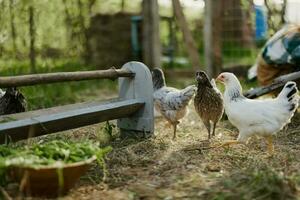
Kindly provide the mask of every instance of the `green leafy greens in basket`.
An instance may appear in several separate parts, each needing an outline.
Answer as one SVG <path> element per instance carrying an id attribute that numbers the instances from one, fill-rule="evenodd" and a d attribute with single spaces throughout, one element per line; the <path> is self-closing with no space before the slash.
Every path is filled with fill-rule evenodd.
<path id="1" fill-rule="evenodd" d="M 39 168 L 47 166 L 62 167 L 66 164 L 74 163 L 83 161 L 83 162 L 94 157 L 97 159 L 99 165 L 106 171 L 105 165 L 104 158 L 107 153 L 111 151 L 111 147 L 100 148 L 99 144 L 89 140 L 78 142 L 62 140 L 53 140 L 49 141 L 37 143 L 30 146 L 13 147 L 8 145 L 0 145 L 0 185 L 2 185 L 5 174 L 7 168 L 14 166 L 22 167 Z"/>

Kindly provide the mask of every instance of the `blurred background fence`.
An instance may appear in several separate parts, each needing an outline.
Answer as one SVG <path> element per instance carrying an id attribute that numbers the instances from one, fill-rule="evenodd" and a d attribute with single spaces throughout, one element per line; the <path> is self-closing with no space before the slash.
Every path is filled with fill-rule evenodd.
<path id="1" fill-rule="evenodd" d="M 145 53 L 148 48 L 156 48 L 153 52 L 149 51 L 146 54 L 155 54 L 159 50 L 159 61 L 151 65 L 161 65 L 166 68 L 172 68 L 193 69 L 189 49 L 186 45 L 186 37 L 172 6 L 172 0 L 161 0 L 148 2 L 158 2 L 157 6 L 152 3 L 143 6 L 142 0 L 76 0 L 72 1 L 62 0 L 32 0 L 28 1 L 16 0 L 0 0 L 0 68 L 6 68 L 8 62 L 29 63 L 30 68 L 21 70 L 25 73 L 39 71 L 41 65 L 46 69 L 50 63 L 69 60 L 81 62 L 98 69 L 112 65 L 120 66 L 129 60 L 145 61 Z M 212 21 L 212 42 L 217 44 L 211 44 L 212 48 L 216 55 L 217 64 L 224 68 L 240 66 L 249 66 L 253 64 L 259 50 L 267 39 L 286 23 L 300 23 L 300 0 L 218 0 L 212 1 L 213 14 L 211 15 L 205 10 L 206 4 L 204 0 L 185 0 L 180 1 L 189 32 L 191 31 L 198 54 L 201 67 L 206 66 L 205 45 L 205 31 L 207 27 L 205 18 L 209 17 Z M 156 20 L 150 16 L 155 16 L 156 11 L 159 15 L 158 21 L 159 25 L 159 43 L 157 47 L 145 46 L 146 39 L 151 43 L 156 43 L 155 32 L 153 37 L 144 31 L 146 24 Z M 152 28 L 157 25 L 152 24 Z"/>

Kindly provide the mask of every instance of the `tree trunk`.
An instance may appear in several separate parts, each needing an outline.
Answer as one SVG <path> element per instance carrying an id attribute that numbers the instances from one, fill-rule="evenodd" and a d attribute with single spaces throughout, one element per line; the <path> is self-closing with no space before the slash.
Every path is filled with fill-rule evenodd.
<path id="1" fill-rule="evenodd" d="M 88 9 L 89 19 L 92 15 L 92 9 L 93 7 L 96 2 L 96 0 L 89 0 L 88 5 Z"/>
<path id="2" fill-rule="evenodd" d="M 121 0 L 121 12 L 124 12 L 125 8 L 125 0 Z"/>
<path id="3" fill-rule="evenodd" d="M 179 0 L 172 0 L 173 7 L 174 13 L 178 23 L 179 27 L 181 30 L 183 34 L 183 37 L 186 49 L 188 53 L 193 69 L 198 70 L 200 69 L 200 58 L 196 45 L 196 43 L 193 37 L 191 32 L 188 27 L 188 24 L 186 20 L 181 6 Z"/>
<path id="4" fill-rule="evenodd" d="M 72 18 L 70 12 L 69 12 L 66 0 L 62 0 L 64 5 L 65 19 L 66 30 L 67 36 L 67 42 L 70 48 L 73 49 L 75 48 L 73 42 L 75 39 L 75 35 L 73 29 L 72 22 Z"/>
<path id="5" fill-rule="evenodd" d="M 34 8 L 32 5 L 30 6 L 29 7 L 29 26 L 30 44 L 30 51 L 29 55 L 31 67 L 31 71 L 32 73 L 36 73 L 36 60 L 35 43 L 35 36 L 36 38 L 35 31 L 34 14 L 35 13 Z"/>
<path id="6" fill-rule="evenodd" d="M 4 18 L 5 8 L 5 1 L 2 1 L 0 5 L 0 20 L 1 22 Z M 4 47 L 3 42 L 0 42 L 0 56 L 1 58 L 4 52 Z M 2 31 L 2 28 L 4 27 L 0 27 L 0 31 Z"/>
<path id="7" fill-rule="evenodd" d="M 91 62 L 91 56 L 92 52 L 90 43 L 90 35 L 89 35 L 87 27 L 84 24 L 84 20 L 82 25 L 84 29 L 83 30 L 84 32 L 85 42 L 84 46 L 85 44 L 84 58 L 86 64 Z M 96 2 L 96 0 L 89 0 L 88 5 L 88 17 L 89 21 L 90 21 L 92 14 L 92 9 L 94 5 Z M 85 19 L 82 16 L 83 20 Z"/>
<path id="8" fill-rule="evenodd" d="M 17 51 L 16 38 L 17 37 L 16 34 L 15 19 L 14 10 L 13 8 L 14 0 L 9 0 L 9 9 L 10 19 L 11 33 L 12 41 L 13 51 L 15 55 L 17 55 Z"/>
<path id="9" fill-rule="evenodd" d="M 160 63 L 161 55 L 161 47 L 159 29 L 159 21 L 158 4 L 157 0 L 143 0 L 142 6 L 143 8 L 142 12 L 143 18 L 143 58 L 144 62 L 149 68 L 160 67 L 161 61 Z"/>
<path id="10" fill-rule="evenodd" d="M 207 72 L 210 77 L 214 77 L 221 72 L 222 62 L 221 38 L 222 20 L 220 20 L 221 15 L 222 11 L 222 1 L 216 0 L 206 0 L 205 3 L 205 8 L 204 31 L 204 35 L 205 57 L 205 64 Z"/>

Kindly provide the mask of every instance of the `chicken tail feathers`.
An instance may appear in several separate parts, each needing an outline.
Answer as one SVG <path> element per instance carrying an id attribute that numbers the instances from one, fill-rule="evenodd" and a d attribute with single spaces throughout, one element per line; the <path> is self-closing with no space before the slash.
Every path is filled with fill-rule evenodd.
<path id="1" fill-rule="evenodd" d="M 295 82 L 291 81 L 290 81 L 288 82 L 287 82 L 278 96 L 279 99 L 286 100 L 288 103 L 289 107 L 289 111 L 293 111 L 297 109 L 298 105 L 299 98 L 297 94 L 298 92 L 297 86 Z"/>

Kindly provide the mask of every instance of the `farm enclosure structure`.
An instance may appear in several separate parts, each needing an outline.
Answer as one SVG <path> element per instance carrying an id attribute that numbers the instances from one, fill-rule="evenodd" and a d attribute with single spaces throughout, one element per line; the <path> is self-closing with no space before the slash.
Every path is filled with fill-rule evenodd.
<path id="1" fill-rule="evenodd" d="M 80 103 L 21 113 L 6 115 L 0 117 L 0 142 L 3 143 L 7 141 L 15 141 L 66 130 L 97 123 L 109 120 L 118 119 L 118 126 L 121 130 L 121 134 L 125 134 L 128 131 L 138 132 L 149 135 L 153 133 L 154 129 L 153 110 L 153 101 L 152 96 L 153 92 L 152 79 L 150 71 L 143 63 L 137 62 L 128 62 L 120 69 L 114 69 L 83 72 L 52 73 L 48 74 L 27 75 L 14 77 L 4 77 L 0 78 L 0 87 L 10 87 L 32 85 L 44 83 L 49 83 L 67 81 L 75 81 L 102 78 L 118 79 L 119 89 L 119 98 L 108 101 L 103 103 L 98 101 Z"/>

